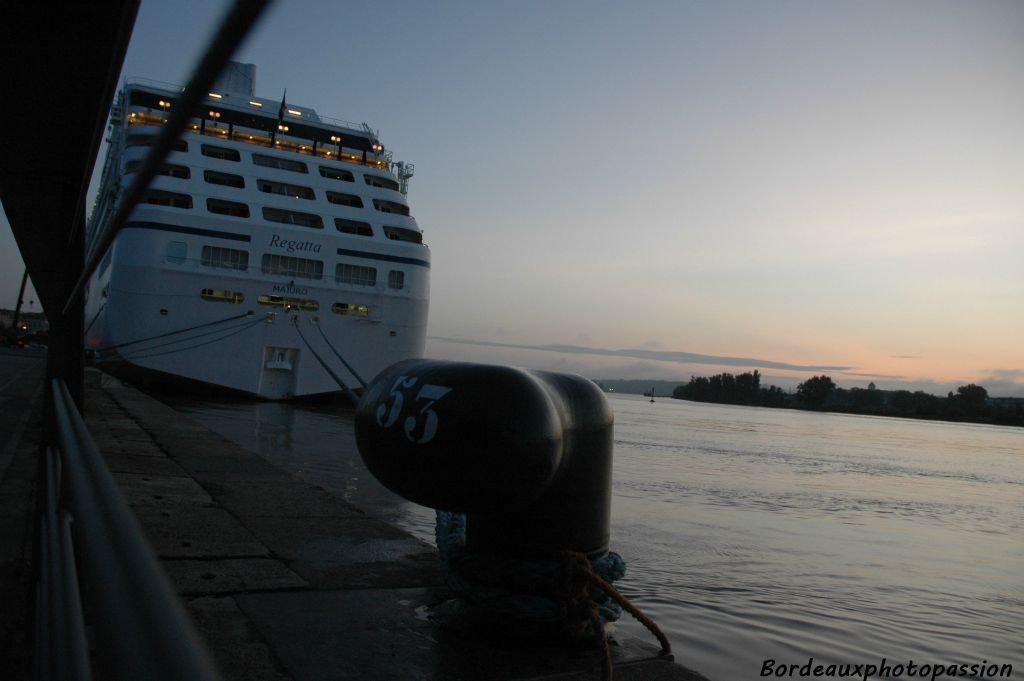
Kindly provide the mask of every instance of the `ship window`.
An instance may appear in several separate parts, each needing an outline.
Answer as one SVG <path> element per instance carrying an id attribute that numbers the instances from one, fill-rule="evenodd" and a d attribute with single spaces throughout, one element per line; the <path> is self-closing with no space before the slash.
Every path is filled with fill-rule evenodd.
<path id="1" fill-rule="evenodd" d="M 240 161 L 240 155 L 238 151 L 234 149 L 227 148 L 206 144 L 201 145 L 201 153 L 206 156 L 223 160 L 234 161 Z"/>
<path id="2" fill-rule="evenodd" d="M 329 202 L 336 204 L 359 208 L 363 207 L 362 199 L 356 195 L 327 191 L 326 196 Z"/>
<path id="3" fill-rule="evenodd" d="M 337 282 L 361 286 L 376 286 L 376 268 L 340 263 L 336 265 L 335 278 Z"/>
<path id="4" fill-rule="evenodd" d="M 396 191 L 400 188 L 398 182 L 389 178 L 370 174 L 364 174 L 365 183 L 371 186 L 391 189 Z"/>
<path id="5" fill-rule="evenodd" d="M 211 170 L 204 170 L 204 178 L 207 183 L 232 187 L 237 188 L 244 188 L 245 184 L 244 178 L 239 175 Z"/>
<path id="6" fill-rule="evenodd" d="M 334 303 L 331 308 L 331 311 L 336 314 L 357 316 L 364 317 L 369 316 L 369 311 L 368 306 L 362 304 L 342 303 Z"/>
<path id="7" fill-rule="evenodd" d="M 266 180 L 262 179 L 257 179 L 258 189 L 262 192 L 283 195 L 295 198 L 301 198 L 311 200 L 315 199 L 314 191 L 308 187 Z"/>
<path id="8" fill-rule="evenodd" d="M 157 171 L 158 175 L 174 177 L 180 179 L 190 179 L 190 170 L 188 167 L 174 164 L 162 164 Z M 138 160 L 133 160 L 126 163 L 126 173 L 130 173 L 137 172 L 141 167 L 144 161 Z"/>
<path id="9" fill-rule="evenodd" d="M 201 263 L 203 266 L 245 271 L 248 267 L 248 263 L 249 255 L 247 251 L 213 246 L 202 246 Z"/>
<path id="10" fill-rule="evenodd" d="M 306 311 L 315 311 L 319 310 L 319 302 L 313 299 L 302 299 L 277 295 L 260 295 L 257 300 L 259 304 L 268 307 L 288 309 L 298 309 Z"/>
<path id="11" fill-rule="evenodd" d="M 256 165 L 302 173 L 308 173 L 308 169 L 305 163 L 297 161 L 259 154 L 253 154 L 253 161 Z"/>
<path id="12" fill-rule="evenodd" d="M 262 260 L 262 271 L 267 274 L 279 275 L 290 277 L 312 279 L 322 279 L 323 273 L 323 261 L 272 254 L 264 254 Z"/>
<path id="13" fill-rule="evenodd" d="M 343 233 L 351 234 L 360 236 L 371 237 L 374 235 L 370 224 L 365 222 L 344 219 L 342 218 L 335 218 L 334 220 L 337 230 Z"/>
<path id="14" fill-rule="evenodd" d="M 212 213 L 220 214 L 243 218 L 247 218 L 251 215 L 248 205 L 241 203 L 212 198 L 206 200 L 207 206 L 207 210 Z"/>
<path id="15" fill-rule="evenodd" d="M 268 221 L 300 226 L 322 229 L 323 225 L 322 218 L 318 215 L 298 212 L 269 207 L 262 207 L 263 218 Z"/>
<path id="16" fill-rule="evenodd" d="M 375 198 L 373 201 L 374 208 L 381 212 L 388 213 L 392 213 L 404 215 L 409 215 L 410 212 L 408 206 L 394 202 Z"/>
<path id="17" fill-rule="evenodd" d="M 393 289 L 404 289 L 404 271 L 390 270 L 388 277 L 388 288 Z"/>
<path id="18" fill-rule="evenodd" d="M 350 182 L 354 182 L 354 174 L 347 170 L 328 167 L 326 166 L 319 166 L 320 175 L 326 178 L 342 181 Z"/>
<path id="19" fill-rule="evenodd" d="M 237 304 L 244 302 L 244 294 L 241 292 L 208 288 L 203 288 L 200 294 L 202 299 L 217 302 L 223 302 Z"/>
<path id="20" fill-rule="evenodd" d="M 415 230 L 393 226 L 384 226 L 383 229 L 386 237 L 392 240 L 409 242 L 414 243 L 422 243 L 422 233 Z"/>
<path id="21" fill-rule="evenodd" d="M 177 241 L 172 241 L 167 243 L 166 254 L 166 261 L 177 264 L 181 264 L 185 262 L 187 258 L 187 245 L 185 242 Z"/>
<path id="22" fill-rule="evenodd" d="M 165 98 L 170 99 L 167 95 L 159 95 L 137 90 L 132 90 L 130 96 L 130 104 L 134 105 L 143 106 L 150 108 L 157 108 Z M 174 103 L 173 99 L 169 102 Z"/>
<path id="23" fill-rule="evenodd" d="M 188 209 L 192 209 L 192 197 L 188 195 L 165 191 L 150 189 L 143 195 L 142 202 L 157 205 Z"/>

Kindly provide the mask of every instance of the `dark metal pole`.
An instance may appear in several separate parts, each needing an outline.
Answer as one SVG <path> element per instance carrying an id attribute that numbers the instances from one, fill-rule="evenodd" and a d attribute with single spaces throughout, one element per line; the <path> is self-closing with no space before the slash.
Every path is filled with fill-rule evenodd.
<path id="1" fill-rule="evenodd" d="M 46 373 L 48 380 L 61 379 L 66 385 L 72 398 L 80 410 L 84 405 L 84 354 L 83 331 L 85 325 L 84 316 L 84 299 L 79 297 L 71 301 L 62 312 L 47 315 L 50 326 Z M 71 291 L 77 273 L 81 271 L 85 260 L 85 233 L 80 224 L 72 224 L 69 233 L 75 236 L 65 243 L 56 245 L 51 252 L 52 261 L 57 265 L 53 278 L 57 281 L 61 291 Z M 56 438 L 54 430 L 55 425 L 51 400 L 47 400 L 44 410 L 44 440 L 47 445 L 54 444 Z M 60 197 L 67 201 L 78 200 L 77 187 L 68 186 Z M 75 209 L 66 212 L 78 216 L 77 220 L 84 220 L 85 210 Z"/>
<path id="2" fill-rule="evenodd" d="M 125 194 L 109 224 L 105 228 L 65 303 L 64 312 L 68 312 L 76 300 L 81 298 L 86 282 L 97 267 L 177 140 L 185 129 L 193 114 L 197 110 L 225 65 L 269 3 L 269 0 L 237 0 L 225 17 L 185 90 L 153 148 L 144 161 L 134 181 Z"/>

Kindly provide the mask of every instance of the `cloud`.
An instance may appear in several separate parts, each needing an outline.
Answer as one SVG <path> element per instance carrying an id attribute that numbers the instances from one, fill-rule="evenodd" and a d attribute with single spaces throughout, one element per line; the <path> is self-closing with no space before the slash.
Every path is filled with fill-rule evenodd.
<path id="1" fill-rule="evenodd" d="M 1018 383 L 1024 383 L 1024 369 L 991 369 L 987 371 L 987 376 L 986 380 L 1001 382 Z"/>
<path id="2" fill-rule="evenodd" d="M 992 369 L 976 383 L 985 387 L 991 397 L 1024 397 L 1024 369 Z"/>
<path id="3" fill-rule="evenodd" d="M 750 367 L 812 372 L 827 371 L 846 371 L 855 367 L 843 366 L 801 365 L 754 358 L 707 355 L 687 352 L 640 349 L 606 349 L 562 344 L 534 345 L 516 344 L 441 337 L 431 337 L 431 340 L 479 346 L 543 351 L 567 354 L 579 354 L 610 357 L 620 357 L 686 364 L 701 364 L 723 366 Z"/>
<path id="4" fill-rule="evenodd" d="M 866 373 L 843 371 L 844 375 L 865 378 L 884 380 L 893 380 L 900 381 L 909 380 L 906 376 L 881 374 L 875 373 Z"/>

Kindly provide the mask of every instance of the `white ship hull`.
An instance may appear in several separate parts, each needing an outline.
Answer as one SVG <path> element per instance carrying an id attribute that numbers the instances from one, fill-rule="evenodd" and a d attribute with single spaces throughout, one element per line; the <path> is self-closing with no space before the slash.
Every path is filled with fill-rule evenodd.
<path id="1" fill-rule="evenodd" d="M 430 255 L 411 216 L 390 211 L 404 206 L 404 195 L 388 179 L 387 164 L 341 159 L 298 154 L 238 141 L 232 138 L 210 140 L 208 134 L 185 135 L 187 150 L 173 151 L 167 160 L 176 170 L 153 180 L 149 193 L 165 205 L 139 204 L 90 283 L 85 340 L 97 364 L 195 381 L 267 399 L 288 399 L 357 389 L 393 362 L 423 355 L 427 319 Z M 110 178 L 131 182 L 130 163 L 141 160 L 150 147 L 122 145 L 120 157 L 108 160 Z M 280 159 L 294 158 L 308 168 L 301 174 L 254 163 L 253 155 L 267 152 Z M 208 157 L 206 144 L 237 151 L 236 161 Z M 116 135 L 158 134 L 150 125 L 126 124 Z M 338 205 L 323 198 L 340 189 L 361 206 Z M 332 228 L 337 220 L 372 227 L 356 235 Z M 318 216 L 320 228 L 280 220 L 294 209 L 302 221 Z M 245 216 L 216 213 L 222 203 L 245 206 Z M 210 182 L 210 174 L 240 178 L 242 187 Z M 338 168 L 359 180 L 366 174 L 366 182 L 338 182 Z M 303 195 L 281 195 L 279 186 Z"/>

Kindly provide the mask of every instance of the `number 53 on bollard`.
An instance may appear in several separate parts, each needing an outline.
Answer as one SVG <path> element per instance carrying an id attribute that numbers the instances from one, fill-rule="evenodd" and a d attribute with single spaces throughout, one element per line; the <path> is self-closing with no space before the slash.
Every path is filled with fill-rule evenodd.
<path id="1" fill-rule="evenodd" d="M 589 380 L 575 375 L 529 371 L 503 366 L 427 360 L 408 360 L 384 370 L 366 389 L 357 410 L 355 422 L 357 444 L 368 469 L 389 489 L 414 502 L 438 509 L 467 513 L 466 547 L 490 555 L 541 556 L 565 549 L 597 557 L 607 553 L 612 455 L 612 412 L 600 389 Z"/>

